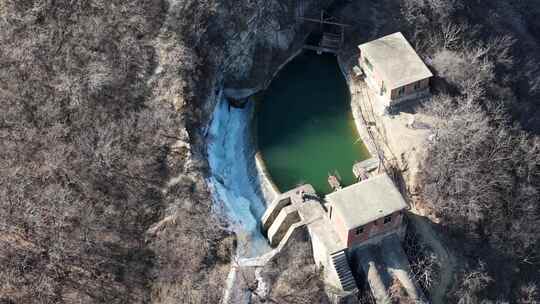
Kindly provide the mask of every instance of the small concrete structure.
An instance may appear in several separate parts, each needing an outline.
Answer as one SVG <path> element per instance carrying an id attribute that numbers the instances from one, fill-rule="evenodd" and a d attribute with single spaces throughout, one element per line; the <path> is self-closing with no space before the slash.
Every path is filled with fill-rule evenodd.
<path id="1" fill-rule="evenodd" d="M 367 172 L 371 172 L 379 168 L 380 161 L 375 157 L 373 157 L 368 159 L 358 162 L 353 165 L 353 173 L 357 170 L 361 168 Z"/>
<path id="2" fill-rule="evenodd" d="M 323 202 L 315 193 L 311 185 L 302 185 L 280 195 L 268 208 L 262 218 L 262 226 L 267 235 L 272 246 L 283 246 L 294 229 L 301 227 L 306 227 L 311 238 L 315 263 L 324 270 L 323 275 L 328 288 L 333 296 L 339 298 L 346 298 L 357 293 L 357 285 L 349 266 L 345 243 L 340 238 L 332 226 Z"/>
<path id="3" fill-rule="evenodd" d="M 380 175 L 364 180 L 327 195 L 325 199 L 328 200 L 329 216 L 334 228 L 348 248 L 352 248 L 370 243 L 374 238 L 392 233 L 396 233 L 402 236 L 404 235 L 403 223 L 403 212 L 407 206 L 403 198 L 387 174 Z"/>
<path id="4" fill-rule="evenodd" d="M 366 160 L 359 162 L 355 163 L 353 166 L 353 174 L 356 178 L 358 181 L 365 180 L 369 178 L 369 174 L 379 168 L 379 161 L 377 158 L 373 157 Z"/>
<path id="5" fill-rule="evenodd" d="M 429 303 L 421 290 L 410 276 L 411 270 L 407 257 L 401 246 L 399 238 L 394 234 L 383 239 L 377 246 L 366 246 L 354 251 L 351 255 L 352 264 L 356 265 L 357 269 L 353 269 L 358 273 L 363 273 L 370 287 L 376 303 L 392 303 L 388 290 L 390 290 L 395 278 L 399 281 L 411 303 Z"/>
<path id="6" fill-rule="evenodd" d="M 360 51 L 359 64 L 366 76 L 366 81 L 372 90 L 374 90 L 385 108 L 389 108 L 394 107 L 406 101 L 411 101 L 429 95 L 429 80 L 433 75 L 409 43 L 401 33 L 399 32 L 359 45 L 358 47 Z"/>

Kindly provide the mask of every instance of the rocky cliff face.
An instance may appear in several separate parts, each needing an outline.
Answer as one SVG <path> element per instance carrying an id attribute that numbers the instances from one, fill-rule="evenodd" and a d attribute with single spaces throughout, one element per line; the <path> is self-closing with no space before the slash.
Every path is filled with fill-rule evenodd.
<path id="1" fill-rule="evenodd" d="M 299 16 L 317 18 L 322 10 L 339 21 L 350 25 L 346 29 L 345 43 L 340 55 L 346 58 L 353 58 L 357 53 L 357 46 L 360 42 L 397 28 L 393 21 L 398 17 L 387 12 L 400 12 L 393 2 L 388 4 L 373 3 L 369 1 L 317 0 L 290 1 L 280 0 L 260 1 L 242 1 L 235 3 L 221 3 L 217 9 L 217 13 L 209 26 L 208 38 L 210 43 L 219 49 L 218 54 L 212 54 L 213 62 L 218 65 L 218 70 L 222 72 L 226 96 L 240 99 L 266 87 L 279 69 L 300 51 L 309 33 L 318 28 L 316 23 L 304 22 L 298 19 Z"/>
<path id="2" fill-rule="evenodd" d="M 297 1 L 271 0 L 269 1 L 244 1 L 243 5 L 223 3 L 220 7 L 218 16 L 212 22 L 210 35 L 210 41 L 222 41 L 223 56 L 218 68 L 223 74 L 223 84 L 229 97 L 242 98 L 248 96 L 265 87 L 279 68 L 300 50 L 309 30 L 309 26 L 298 22 L 297 16 L 303 13 L 317 12 L 331 1 L 304 0 L 301 8 Z"/>

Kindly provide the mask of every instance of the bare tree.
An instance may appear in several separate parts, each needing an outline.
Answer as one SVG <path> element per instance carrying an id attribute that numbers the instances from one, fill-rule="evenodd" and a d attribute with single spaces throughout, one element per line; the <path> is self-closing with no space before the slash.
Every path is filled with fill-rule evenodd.
<path id="1" fill-rule="evenodd" d="M 0 77 L 2 102 L 0 106 L 0 195 L 0 299 L 17 303 L 140 303 L 168 301 L 168 291 L 175 297 L 174 290 L 185 291 L 201 301 L 219 302 L 220 293 L 206 290 L 220 290 L 229 259 L 216 250 L 233 237 L 226 233 L 220 220 L 211 216 L 211 201 L 204 182 L 203 167 L 185 168 L 190 153 L 177 154 L 173 148 L 186 131 L 185 116 L 201 119 L 188 113 L 197 107 L 192 95 L 183 95 L 187 91 L 194 91 L 194 80 L 187 71 L 197 66 L 187 63 L 170 72 L 171 78 L 163 79 L 166 83 L 152 83 L 157 53 L 153 46 L 164 23 L 166 5 L 164 1 L 8 1 L 0 3 Z M 161 234 L 151 237 L 145 232 L 162 217 L 171 219 L 168 225 L 162 225 Z M 192 49 L 175 40 L 186 55 L 180 58 L 199 58 Z M 180 185 L 169 185 L 169 180 L 179 175 L 184 176 Z M 199 13 L 200 21 L 211 14 L 204 6 Z M 163 96 L 159 90 L 166 86 L 173 95 Z M 181 103 L 189 105 L 180 111 L 173 106 Z M 175 276 L 168 270 L 180 268 L 182 272 Z M 188 77 L 179 80 L 180 68 Z M 174 282 L 181 282 L 183 289 Z"/>
<path id="2" fill-rule="evenodd" d="M 262 274 L 269 279 L 270 287 L 268 295 L 263 299 L 258 300 L 262 302 L 266 301 L 272 303 L 293 303 L 297 304 L 318 303 L 330 303 L 325 291 L 324 286 L 321 276 L 321 269 L 317 270 L 313 260 L 313 255 L 310 241 L 308 239 L 307 232 L 303 233 L 297 234 L 295 238 L 290 240 L 283 250 L 263 268 Z"/>
<path id="3" fill-rule="evenodd" d="M 539 292 L 536 284 L 530 283 L 528 285 L 524 286 L 521 287 L 519 293 L 519 303 L 528 304 L 535 304 L 540 303 L 540 292 Z"/>
<path id="4" fill-rule="evenodd" d="M 480 303 L 483 298 L 482 294 L 485 290 L 488 285 L 493 279 L 486 273 L 485 264 L 480 261 L 478 267 L 471 271 L 460 274 L 459 286 L 453 291 L 453 295 L 459 304 L 467 304 Z"/>
<path id="5" fill-rule="evenodd" d="M 538 172 L 535 168 L 540 161 L 538 140 L 529 138 L 518 130 L 506 127 L 503 116 L 488 117 L 480 107 L 472 102 L 462 99 L 456 100 L 457 104 L 449 97 L 439 97 L 430 106 L 430 112 L 439 118 L 440 123 L 436 128 L 436 139 L 430 148 L 430 155 L 425 165 L 429 170 L 424 172 L 425 180 L 424 197 L 450 225 L 464 229 L 473 237 L 479 237 L 479 231 L 486 235 L 494 246 L 516 257 L 525 258 L 537 243 L 538 237 L 532 237 L 536 228 L 538 205 L 533 202 L 538 201 Z M 493 118 L 500 124 L 496 127 L 492 122 Z"/>

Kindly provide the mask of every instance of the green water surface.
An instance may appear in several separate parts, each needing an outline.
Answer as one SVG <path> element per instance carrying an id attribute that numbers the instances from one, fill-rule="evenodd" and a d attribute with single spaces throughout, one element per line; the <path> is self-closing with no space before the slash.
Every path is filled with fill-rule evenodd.
<path id="1" fill-rule="evenodd" d="M 336 172 L 341 176 L 343 185 L 349 185 L 353 183 L 352 165 L 356 162 L 368 158 L 369 154 L 357 133 L 350 107 L 350 95 L 347 84 L 340 71 L 335 57 L 331 55 L 318 55 L 309 51 L 298 56 L 283 68 L 259 101 L 257 111 L 257 141 L 268 170 L 274 182 L 282 192 L 290 189 L 302 183 L 310 183 L 320 195 L 331 191 L 327 181 L 328 174 Z"/>

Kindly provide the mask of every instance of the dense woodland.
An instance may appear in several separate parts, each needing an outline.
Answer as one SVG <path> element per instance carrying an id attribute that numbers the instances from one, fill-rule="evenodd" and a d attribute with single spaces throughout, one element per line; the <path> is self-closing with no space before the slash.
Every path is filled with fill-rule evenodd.
<path id="1" fill-rule="evenodd" d="M 191 155 L 190 143 L 197 142 L 185 132 L 185 125 L 193 127 L 201 118 L 191 85 L 197 75 L 193 70 L 199 64 L 195 50 L 183 47 L 185 38 L 178 29 L 167 25 L 167 2 L 158 0 L 124 1 L 5 1 L 0 3 L 0 303 L 177 303 L 181 300 L 215 303 L 221 294 L 222 271 L 226 272 L 232 243 L 226 236 L 219 221 L 210 215 L 211 204 L 204 180 L 205 162 Z M 162 70 L 159 79 L 151 77 L 159 64 Z M 162 47 L 168 56 L 157 56 Z"/>
<path id="2" fill-rule="evenodd" d="M 441 220 L 441 224 L 452 236 L 460 253 L 464 253 L 466 263 L 450 299 L 464 303 L 477 303 L 481 301 L 506 301 L 518 303 L 535 303 L 539 301 L 540 261 L 540 147 L 538 116 L 540 95 L 540 60 L 538 44 L 540 40 L 540 5 L 534 1 L 422 1 L 408 0 L 403 7 L 403 16 L 409 26 L 409 33 L 414 39 L 417 48 L 436 73 L 434 87 L 436 95 L 424 108 L 427 113 L 439 119 L 434 128 L 435 135 L 424 164 L 422 186 L 422 198 Z"/>
<path id="3" fill-rule="evenodd" d="M 243 8 L 257 6 L 257 1 L 195 1 L 133 0 L 95 1 L 0 0 L 0 303 L 218 303 L 235 243 L 221 219 L 212 216 L 210 195 L 203 177 L 207 170 L 199 128 L 207 118 L 203 108 L 207 96 L 213 93 L 209 82 L 223 57 L 221 29 L 211 22 L 225 14 L 240 14 Z M 424 165 L 422 199 L 438 216 L 451 239 L 460 244 L 467 263 L 459 273 L 449 301 L 465 303 L 494 302 L 537 303 L 539 295 L 540 147 L 540 4 L 534 0 L 507 1 L 479 0 L 396 0 L 403 30 L 436 74 L 434 99 L 423 110 L 441 119 Z M 286 274 L 291 279 L 277 277 L 274 297 L 282 298 L 313 274 L 304 257 L 294 264 L 303 272 Z M 315 278 L 306 289 L 315 290 L 319 283 Z"/>

